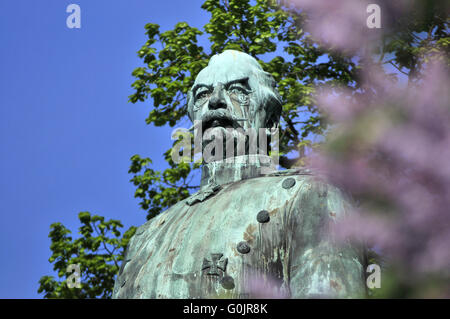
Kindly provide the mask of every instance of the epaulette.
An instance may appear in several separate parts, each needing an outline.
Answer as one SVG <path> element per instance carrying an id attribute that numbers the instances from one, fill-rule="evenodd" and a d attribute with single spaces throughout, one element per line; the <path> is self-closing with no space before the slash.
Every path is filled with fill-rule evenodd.
<path id="1" fill-rule="evenodd" d="M 186 200 L 186 204 L 190 206 L 191 206 L 199 202 L 201 202 L 216 194 L 220 191 L 222 187 L 218 185 L 214 184 L 213 185 L 209 185 L 203 189 L 200 190 L 196 193 L 192 195 Z"/>
<path id="2" fill-rule="evenodd" d="M 282 170 L 267 174 L 267 175 L 264 176 L 284 176 L 303 175 L 314 175 L 318 174 L 318 172 L 309 168 L 301 167 L 293 167 L 293 168 Z"/>

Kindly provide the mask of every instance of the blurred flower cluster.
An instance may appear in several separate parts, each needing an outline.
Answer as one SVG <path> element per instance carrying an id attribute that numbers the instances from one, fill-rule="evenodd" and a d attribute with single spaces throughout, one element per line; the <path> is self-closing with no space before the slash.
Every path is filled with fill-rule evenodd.
<path id="1" fill-rule="evenodd" d="M 329 115 L 335 126 L 331 129 L 326 142 L 319 155 L 311 163 L 324 171 L 331 181 L 350 192 L 359 202 L 358 213 L 338 224 L 337 235 L 342 238 L 351 237 L 371 243 L 405 276 L 404 280 L 423 280 L 422 276 L 439 275 L 448 280 L 450 265 L 450 97 L 449 93 L 450 79 L 442 65 L 429 65 L 421 83 L 405 89 L 386 86 L 382 94 L 369 100 L 362 96 L 352 96 L 336 90 L 323 90 L 318 99 L 320 107 Z"/>
<path id="2" fill-rule="evenodd" d="M 362 43 L 379 40 L 382 34 L 376 30 L 368 28 L 366 23 L 368 18 L 373 11 L 369 5 L 376 4 L 382 12 L 381 19 L 381 23 L 384 29 L 392 28 L 400 17 L 405 17 L 409 12 L 411 1 L 405 0 L 398 0 L 394 1 L 386 0 L 380 0 L 376 1 L 368 0 L 293 0 L 288 1 L 307 15 L 307 20 L 306 27 L 308 32 L 312 34 L 315 39 L 337 49 L 345 51 L 354 51 L 360 49 Z"/>
<path id="3" fill-rule="evenodd" d="M 310 160 L 311 165 L 325 172 L 331 182 L 348 191 L 360 203 L 354 207 L 357 214 L 352 214 L 336 225 L 336 235 L 340 238 L 352 238 L 366 242 L 380 254 L 387 265 L 383 273 L 381 297 L 450 297 L 450 84 L 448 52 L 440 52 L 438 48 L 428 49 L 435 54 L 416 57 L 418 67 L 405 75 L 400 67 L 397 71 L 400 81 L 393 81 L 391 63 L 382 64 L 382 57 L 377 62 L 364 51 L 360 57 L 360 83 L 354 88 L 322 87 L 317 90 L 317 104 L 329 119 L 330 129 L 322 146 Z M 381 41 L 390 32 L 401 32 L 388 22 L 386 29 L 373 33 L 366 27 L 366 1 L 346 0 L 327 1 L 295 0 L 294 3 L 308 14 L 307 31 L 327 45 L 344 53 L 374 46 L 374 41 Z M 388 18 L 407 15 L 413 8 L 405 5 L 406 1 L 377 1 Z M 434 33 L 431 29 L 428 34 L 410 33 L 429 46 L 426 38 Z M 413 54 L 421 54 L 420 47 L 411 45 Z"/>
<path id="4" fill-rule="evenodd" d="M 249 276 L 244 284 L 244 288 L 247 292 L 249 298 L 260 299 L 284 299 L 289 298 L 289 293 L 287 289 L 281 285 L 283 281 L 278 280 L 274 277 L 267 274 L 263 274 L 256 272 L 249 275 Z"/>

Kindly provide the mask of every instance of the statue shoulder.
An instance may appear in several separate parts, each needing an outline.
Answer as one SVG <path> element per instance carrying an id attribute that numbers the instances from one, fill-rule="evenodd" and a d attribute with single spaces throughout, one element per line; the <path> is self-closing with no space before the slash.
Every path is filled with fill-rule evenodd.
<path id="1" fill-rule="evenodd" d="M 338 217 L 352 211 L 351 207 L 358 206 L 354 199 L 342 187 L 331 182 L 329 177 L 322 171 L 308 168 L 298 167 L 275 172 L 266 175 L 281 179 L 277 182 L 284 188 L 292 187 L 291 198 L 295 202 L 294 206 L 300 206 L 304 209 L 308 208 L 308 210 L 322 211 L 322 208 L 328 208 L 323 211 L 329 210 L 332 216 Z"/>
<path id="2" fill-rule="evenodd" d="M 272 173 L 267 174 L 266 176 L 281 176 L 281 177 L 285 176 L 304 175 L 308 176 L 311 175 L 318 174 L 318 171 L 313 170 L 309 168 L 299 167 L 294 167 L 292 168 L 283 170 L 279 170 Z"/>
<path id="3" fill-rule="evenodd" d="M 138 247 L 139 247 L 148 240 L 148 235 L 151 235 L 157 229 L 161 226 L 165 224 L 167 220 L 169 220 L 175 216 L 178 212 L 183 211 L 187 205 L 186 206 L 186 201 L 189 197 L 187 199 L 183 199 L 167 209 L 146 222 L 137 228 L 135 233 L 131 239 L 128 246 L 128 252 L 130 257 L 135 254 Z"/>
<path id="4" fill-rule="evenodd" d="M 307 185 L 306 189 L 311 189 L 312 186 L 317 186 L 319 187 L 323 184 L 329 184 L 329 183 L 324 173 L 316 169 L 307 168 L 303 167 L 294 167 L 289 169 L 281 170 L 270 173 L 264 176 L 275 178 L 283 181 L 286 187 L 290 186 L 290 183 L 294 185 L 294 181 L 299 181 L 302 182 L 296 185 L 302 188 L 300 191 L 304 191 Z"/>

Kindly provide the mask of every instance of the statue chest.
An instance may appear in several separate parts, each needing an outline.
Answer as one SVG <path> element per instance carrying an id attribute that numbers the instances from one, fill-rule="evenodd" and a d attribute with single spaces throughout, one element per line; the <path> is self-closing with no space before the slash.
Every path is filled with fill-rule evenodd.
<path id="1" fill-rule="evenodd" d="M 114 293 L 117 298 L 245 298 L 250 295 L 256 281 L 260 284 L 265 281 L 273 289 L 283 291 L 286 287 L 289 280 L 289 256 L 293 226 L 290 217 L 292 198 L 296 190 L 296 181 L 293 177 L 288 184 L 294 184 L 289 187 L 282 187 L 283 180 L 267 178 L 267 184 L 262 180 L 230 185 L 209 197 L 190 205 L 183 201 L 140 228 L 130 243 L 125 265 L 117 280 Z"/>

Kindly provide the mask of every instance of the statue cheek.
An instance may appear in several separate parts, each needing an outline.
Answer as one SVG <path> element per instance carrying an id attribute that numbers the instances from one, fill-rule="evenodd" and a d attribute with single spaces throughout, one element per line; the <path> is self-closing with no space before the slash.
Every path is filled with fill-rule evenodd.
<path id="1" fill-rule="evenodd" d="M 230 97 L 232 98 L 230 98 L 233 110 L 236 114 L 242 115 L 242 111 L 241 106 L 239 102 L 238 100 L 237 102 L 237 99 Z"/>
<path id="2" fill-rule="evenodd" d="M 206 113 L 207 111 L 207 107 L 209 100 L 207 99 L 204 100 L 206 101 L 196 102 L 199 103 L 195 106 L 194 111 L 194 118 L 199 119 L 201 119 L 202 115 Z"/>
<path id="3" fill-rule="evenodd" d="M 231 94 L 230 97 L 231 102 L 236 113 L 243 117 L 247 114 L 248 114 L 249 108 L 249 102 L 250 100 L 248 96 L 240 96 L 235 94 Z"/>

